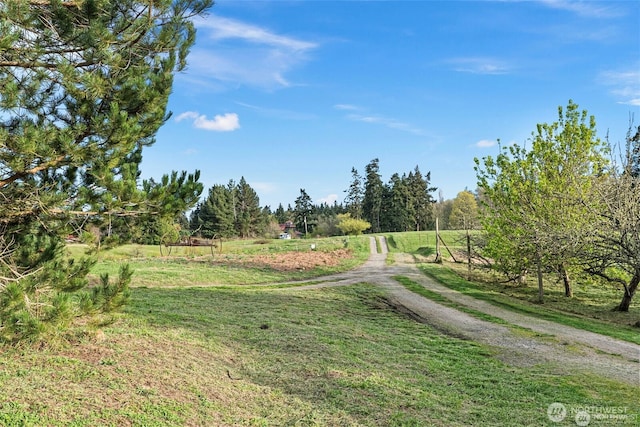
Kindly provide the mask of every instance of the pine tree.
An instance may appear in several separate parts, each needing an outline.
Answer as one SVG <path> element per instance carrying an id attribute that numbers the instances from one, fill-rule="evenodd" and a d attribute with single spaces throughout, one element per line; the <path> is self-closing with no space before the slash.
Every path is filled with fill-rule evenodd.
<path id="1" fill-rule="evenodd" d="M 427 229 L 433 221 L 433 205 L 435 201 L 431 193 L 435 192 L 436 188 L 430 186 L 430 172 L 423 176 L 417 165 L 412 173 L 411 171 L 407 178 L 407 185 L 411 196 L 410 209 L 410 214 L 413 219 L 413 230 L 418 231 Z"/>
<path id="2" fill-rule="evenodd" d="M 0 186 L 0 305 L 0 338 L 9 341 L 40 337 L 70 323 L 73 318 L 87 312 L 112 309 L 126 300 L 126 285 L 131 274 L 126 268 L 112 285 L 107 277 L 93 293 L 81 293 L 87 284 L 86 276 L 93 263 L 88 259 L 72 262 L 63 257 L 63 235 L 78 231 L 70 227 L 78 217 L 91 218 L 84 223 L 109 227 L 114 219 L 154 212 L 160 215 L 174 215 L 196 201 L 201 189 L 196 175 L 172 174 L 157 182 L 138 183 L 142 148 L 152 144 L 157 130 L 168 118 L 166 108 L 175 73 L 185 67 L 187 54 L 196 37 L 192 17 L 204 12 L 211 4 L 211 0 L 157 0 L 153 2 L 125 0 L 50 1 L 16 0 L 0 4 Z"/>
<path id="3" fill-rule="evenodd" d="M 233 206 L 231 206 L 231 195 L 229 190 L 226 186 L 217 184 L 211 187 L 207 197 L 204 201 L 200 203 L 194 213 L 195 222 L 191 228 L 198 231 L 200 235 L 206 238 L 212 238 L 217 236 L 226 237 L 230 237 L 235 234 L 234 227 Z"/>
<path id="4" fill-rule="evenodd" d="M 363 204 L 363 218 L 371 224 L 371 230 L 373 233 L 377 233 L 381 231 L 381 215 L 383 192 L 384 188 L 379 171 L 379 160 L 375 157 L 365 168 L 366 177 L 365 178 Z"/>
<path id="5" fill-rule="evenodd" d="M 394 232 L 411 230 L 412 222 L 412 217 L 410 209 L 411 197 L 407 183 L 407 178 L 405 174 L 401 177 L 398 173 L 394 173 L 391 177 L 389 183 L 385 186 L 383 194 L 383 206 L 381 218 L 381 231 L 390 231 Z"/>
<path id="6" fill-rule="evenodd" d="M 311 229 L 313 222 L 312 214 L 313 206 L 311 197 L 307 194 L 305 190 L 301 188 L 299 197 L 295 201 L 294 215 L 296 228 L 301 231 L 304 230 L 306 236 Z"/>
<path id="7" fill-rule="evenodd" d="M 257 235 L 264 223 L 262 212 L 257 194 L 253 188 L 247 182 L 242 176 L 235 190 L 236 224 L 236 231 L 240 237 L 244 238 Z"/>
<path id="8" fill-rule="evenodd" d="M 351 172 L 352 176 L 352 180 L 348 190 L 344 190 L 347 194 L 345 200 L 346 207 L 352 218 L 357 219 L 361 219 L 362 215 L 364 191 L 363 187 L 362 178 L 353 166 Z"/>

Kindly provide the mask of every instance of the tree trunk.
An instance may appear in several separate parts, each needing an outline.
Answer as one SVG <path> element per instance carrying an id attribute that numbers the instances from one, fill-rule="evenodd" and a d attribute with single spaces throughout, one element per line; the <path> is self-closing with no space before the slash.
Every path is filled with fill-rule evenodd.
<path id="1" fill-rule="evenodd" d="M 635 293 L 640 282 L 640 268 L 635 270 L 635 272 L 632 278 L 629 283 L 629 285 L 625 287 L 625 292 L 623 297 L 618 307 L 615 308 L 615 311 L 628 312 L 633 297 Z"/>
<path id="2" fill-rule="evenodd" d="M 564 263 L 559 264 L 559 270 L 563 281 L 565 292 L 565 297 L 571 298 L 573 295 L 570 280 L 568 273 L 568 272 Z"/>
<path id="3" fill-rule="evenodd" d="M 540 256 L 538 253 L 537 258 L 537 268 L 538 290 L 538 302 L 542 304 L 544 301 L 543 275 L 542 265 L 542 261 Z"/>
<path id="4" fill-rule="evenodd" d="M 466 229 L 466 241 L 467 245 L 468 263 L 468 270 L 469 280 L 471 280 L 472 263 L 471 250 L 471 245 L 469 229 Z"/>

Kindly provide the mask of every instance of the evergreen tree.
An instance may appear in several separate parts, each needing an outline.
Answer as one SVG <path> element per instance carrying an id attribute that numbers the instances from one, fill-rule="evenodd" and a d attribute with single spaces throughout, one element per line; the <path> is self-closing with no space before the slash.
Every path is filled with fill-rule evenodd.
<path id="1" fill-rule="evenodd" d="M 98 310 L 111 310 L 126 300 L 126 287 L 132 273 L 124 267 L 120 278 L 112 284 L 106 276 L 91 292 L 81 293 L 87 284 L 86 276 L 93 263 L 88 259 L 72 262 L 63 257 L 63 236 L 73 231 L 70 226 L 79 217 L 92 218 L 85 223 L 101 227 L 112 219 L 139 215 L 149 212 L 172 217 L 192 206 L 202 190 L 196 175 L 172 174 L 157 182 L 148 181 L 139 189 L 139 165 L 143 148 L 152 144 L 157 130 L 168 118 L 166 108 L 175 73 L 185 67 L 187 53 L 195 38 L 195 28 L 191 20 L 212 5 L 210 0 L 98 1 L 22 1 L 3 2 L 0 6 L 0 189 L 0 266 L 0 339 L 11 341 L 37 337 L 69 324 L 74 317 Z"/>
<path id="2" fill-rule="evenodd" d="M 253 188 L 247 182 L 242 176 L 235 190 L 236 224 L 236 231 L 239 236 L 243 238 L 257 235 L 264 224 L 263 217 L 257 194 Z"/>
<path id="3" fill-rule="evenodd" d="M 311 231 L 314 220 L 312 216 L 313 208 L 312 200 L 305 190 L 301 188 L 299 197 L 295 199 L 294 219 L 297 230 L 303 231 L 307 235 Z"/>
<path id="4" fill-rule="evenodd" d="M 627 155 L 627 158 L 625 162 L 625 167 L 630 175 L 636 178 L 640 178 L 640 126 L 638 126 L 634 135 L 632 132 L 634 126 L 630 126 L 627 136 L 627 147 L 626 151 Z"/>
<path id="5" fill-rule="evenodd" d="M 285 210 L 282 204 L 280 203 L 274 214 L 275 217 L 278 224 L 283 224 L 291 219 Z"/>
<path id="6" fill-rule="evenodd" d="M 347 211 L 350 213 L 352 218 L 357 219 L 361 219 L 363 210 L 363 205 L 364 191 L 362 178 L 353 166 L 351 171 L 352 179 L 349 189 L 345 190 L 347 194 L 345 198 L 345 203 Z"/>
<path id="7" fill-rule="evenodd" d="M 433 222 L 433 205 L 435 201 L 432 194 L 436 189 L 435 187 L 430 187 L 430 172 L 423 176 L 417 165 L 407 178 L 407 184 L 411 198 L 409 212 L 413 220 L 413 230 L 418 231 L 428 229 Z"/>
<path id="8" fill-rule="evenodd" d="M 366 175 L 365 179 L 363 203 L 363 218 L 371 224 L 371 229 L 373 233 L 377 233 L 381 231 L 381 223 L 380 219 L 382 206 L 382 201 L 384 188 L 379 171 L 379 160 L 375 157 L 365 168 Z"/>
<path id="9" fill-rule="evenodd" d="M 193 223 L 190 228 L 194 231 L 197 230 L 200 235 L 206 238 L 212 238 L 216 236 L 229 237 L 235 235 L 233 213 L 233 208 L 231 205 L 231 196 L 227 187 L 222 185 L 217 184 L 210 188 L 207 198 L 199 204 L 194 213 Z"/>
<path id="10" fill-rule="evenodd" d="M 381 220 L 381 227 L 382 231 L 390 231 L 394 232 L 411 230 L 413 217 L 411 209 L 412 198 L 410 194 L 406 176 L 400 176 L 395 172 L 391 177 L 389 183 L 384 187 L 383 206 Z"/>

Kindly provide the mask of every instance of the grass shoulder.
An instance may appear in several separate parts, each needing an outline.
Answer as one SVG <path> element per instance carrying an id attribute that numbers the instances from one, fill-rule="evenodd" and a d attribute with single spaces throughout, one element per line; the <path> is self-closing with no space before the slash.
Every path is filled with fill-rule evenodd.
<path id="1" fill-rule="evenodd" d="M 618 313 L 602 307 L 602 300 L 601 290 L 582 289 L 582 297 L 569 301 L 561 294 L 561 290 L 548 289 L 545 304 L 535 303 L 534 295 L 537 290 L 530 287 L 500 284 L 495 282 L 469 281 L 462 277 L 459 270 L 460 266 L 453 264 L 442 265 L 431 263 L 424 263 L 419 265 L 420 270 L 440 283 L 450 288 L 462 293 L 506 309 L 569 326 L 609 336 L 634 343 L 640 344 L 640 330 L 636 327 L 631 326 L 633 319 L 640 317 L 640 313 L 636 308 L 628 313 Z"/>

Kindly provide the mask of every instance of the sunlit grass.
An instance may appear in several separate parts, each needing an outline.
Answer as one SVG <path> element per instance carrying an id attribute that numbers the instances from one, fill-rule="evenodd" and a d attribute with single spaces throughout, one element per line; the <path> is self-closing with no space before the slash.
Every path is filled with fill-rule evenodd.
<path id="1" fill-rule="evenodd" d="M 312 279 L 319 276 L 345 271 L 351 269 L 365 261 L 369 254 L 368 236 L 317 239 L 279 240 L 266 241 L 262 240 L 235 240 L 223 242 L 222 253 L 215 252 L 212 256 L 209 248 L 201 247 L 174 247 L 170 256 L 161 256 L 159 246 L 127 245 L 98 252 L 98 262 L 92 270 L 90 278 L 95 283 L 100 274 L 116 275 L 122 263 L 129 264 L 134 271 L 131 287 L 172 287 L 226 285 L 250 285 Z M 311 244 L 317 252 L 349 248 L 354 256 L 342 260 L 338 266 L 321 266 L 311 269 L 288 271 L 282 271 L 264 266 L 243 264 L 243 259 L 258 255 L 280 253 L 295 253 L 311 251 Z M 82 256 L 87 250 L 86 245 L 69 245 L 68 250 L 70 256 Z"/>
<path id="2" fill-rule="evenodd" d="M 6 349 L 0 356 L 0 425 L 69 426 L 136 425 L 140 426 L 231 425 L 401 426 L 548 425 L 546 409 L 553 401 L 575 406 L 627 407 L 630 414 L 638 413 L 637 388 L 593 376 L 559 375 L 551 365 L 522 368 L 500 362 L 489 347 L 446 336 L 395 311 L 386 301 L 385 293 L 374 286 L 362 285 L 314 290 L 226 288 L 133 288 L 131 304 L 118 322 L 78 341 L 75 345 L 60 349 Z M 634 425 L 632 418 L 619 425 Z"/>

